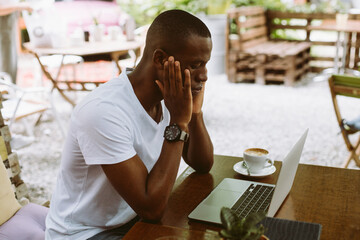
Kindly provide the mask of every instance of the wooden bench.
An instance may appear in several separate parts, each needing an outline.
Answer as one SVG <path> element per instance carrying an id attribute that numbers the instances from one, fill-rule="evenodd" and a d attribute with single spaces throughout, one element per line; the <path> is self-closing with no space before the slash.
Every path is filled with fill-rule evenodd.
<path id="1" fill-rule="evenodd" d="M 283 41 L 273 41 L 269 40 L 266 13 L 265 8 L 258 6 L 245 7 L 235 8 L 228 11 L 227 16 L 228 29 L 227 30 L 227 73 L 229 81 L 233 82 L 252 81 L 256 83 L 263 84 L 270 82 L 282 82 L 288 86 L 293 85 L 295 81 L 300 79 L 305 73 L 309 71 L 309 60 L 311 43 L 307 42 Z"/>

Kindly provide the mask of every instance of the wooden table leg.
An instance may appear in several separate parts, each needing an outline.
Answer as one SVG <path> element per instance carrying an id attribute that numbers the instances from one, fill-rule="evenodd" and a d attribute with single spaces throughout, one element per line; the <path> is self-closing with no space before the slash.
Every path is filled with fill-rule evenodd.
<path id="1" fill-rule="evenodd" d="M 334 73 L 338 73 L 339 71 L 339 65 L 338 67 L 339 59 L 339 54 L 341 43 L 340 35 L 341 35 L 339 31 L 338 30 L 337 34 L 336 49 L 334 63 Z"/>
<path id="2" fill-rule="evenodd" d="M 114 52 L 110 54 L 112 61 L 115 63 L 117 68 L 118 68 L 118 74 L 121 74 L 122 70 L 121 67 L 118 62 L 119 61 L 119 57 L 122 55 L 127 53 L 127 51 L 123 52 Z"/>
<path id="3" fill-rule="evenodd" d="M 355 157 L 354 159 L 357 166 L 360 167 L 360 156 L 359 158 L 360 154 L 360 137 L 355 147 L 354 153 L 355 151 Z"/>
<path id="4" fill-rule="evenodd" d="M 114 61 L 118 69 L 118 71 L 119 75 L 122 71 L 121 67 L 118 62 L 119 61 L 119 57 L 127 53 L 132 57 L 134 57 L 134 64 L 133 68 L 135 65 L 137 60 L 140 55 L 140 50 L 139 48 L 137 49 L 132 49 L 125 51 L 118 52 L 114 52 L 110 54 L 112 61 Z"/>
<path id="5" fill-rule="evenodd" d="M 75 106 L 75 102 L 68 97 L 64 92 L 64 90 L 59 87 L 57 81 L 56 81 L 60 74 L 63 64 L 64 56 L 62 58 L 61 63 L 58 70 L 57 74 L 56 79 L 53 78 L 51 74 L 47 71 L 45 67 L 42 63 L 39 56 L 36 53 L 32 52 L 34 54 L 38 61 L 43 72 L 48 79 L 52 82 L 53 86 L 52 91 L 55 89 L 57 89 L 62 97 L 67 101 L 73 106 Z"/>
<path id="6" fill-rule="evenodd" d="M 352 149 L 350 153 L 348 158 L 344 161 L 343 166 L 345 168 L 347 168 L 351 161 L 352 160 L 354 160 L 356 165 L 359 167 L 360 167 L 360 137 L 356 144 Z"/>

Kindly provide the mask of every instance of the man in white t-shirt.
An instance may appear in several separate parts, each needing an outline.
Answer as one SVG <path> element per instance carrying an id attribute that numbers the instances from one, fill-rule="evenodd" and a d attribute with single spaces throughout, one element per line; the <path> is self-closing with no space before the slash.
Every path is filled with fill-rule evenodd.
<path id="1" fill-rule="evenodd" d="M 130 73 L 123 72 L 118 78 L 113 79 L 96 89 L 77 105 L 72 115 L 67 139 L 65 143 L 57 185 L 51 200 L 50 211 L 46 221 L 46 239 L 113 239 L 120 239 L 138 218 L 154 221 L 161 219 L 176 178 L 181 158 L 198 172 L 206 173 L 211 169 L 213 162 L 213 146 L 204 123 L 202 112 L 205 84 L 207 77 L 206 63 L 209 61 L 212 47 L 211 34 L 203 22 L 189 13 L 179 10 L 171 10 L 160 14 L 154 21 L 148 30 L 143 57 L 137 67 Z"/>
<path id="2" fill-rule="evenodd" d="M 17 42 L 16 35 L 17 27 L 16 23 L 18 11 L 24 11 L 22 10 L 32 11 L 31 7 L 28 3 L 24 2 L 19 2 L 15 0 L 0 0 L 0 72 L 4 72 L 9 73 L 11 77 L 13 82 L 16 82 L 17 70 L 17 50 L 16 46 Z"/>

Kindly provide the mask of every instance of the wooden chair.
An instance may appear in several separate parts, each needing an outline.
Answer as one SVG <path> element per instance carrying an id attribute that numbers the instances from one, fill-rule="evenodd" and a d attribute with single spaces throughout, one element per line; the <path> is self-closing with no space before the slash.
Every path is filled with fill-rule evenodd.
<path id="1" fill-rule="evenodd" d="M 345 161 L 343 166 L 347 168 L 351 160 L 355 161 L 356 165 L 360 167 L 360 135 L 358 140 L 354 144 L 350 139 L 350 135 L 354 134 L 354 132 L 344 128 L 344 119 L 341 113 L 340 108 L 338 101 L 338 96 L 342 96 L 360 98 L 360 77 L 356 77 L 348 75 L 332 75 L 329 79 L 329 85 L 333 104 L 337 120 L 343 137 L 346 145 L 350 153 L 349 157 Z"/>
<path id="2" fill-rule="evenodd" d="M 61 123 L 60 122 L 49 91 L 45 88 L 40 87 L 28 88 L 22 88 L 13 83 L 12 82 L 10 76 L 4 72 L 0 72 L 0 85 L 3 96 L 2 95 L 3 101 L 2 118 L 8 125 L 11 129 L 13 123 L 19 120 L 24 124 L 27 135 L 33 137 L 33 132 L 26 118 L 33 115 L 38 115 L 38 119 L 35 124 L 38 123 L 43 113 L 48 110 L 51 109 L 55 119 L 59 125 L 62 135 L 65 136 L 65 132 Z"/>
<path id="3" fill-rule="evenodd" d="M 84 59 L 80 56 L 74 55 L 67 55 L 63 56 L 54 54 L 56 55 L 40 56 L 40 60 L 45 68 L 49 69 L 53 69 L 56 71 L 55 75 L 55 79 L 58 79 L 61 73 L 65 73 L 64 75 L 67 77 L 64 79 L 69 81 L 72 79 L 77 79 L 76 75 L 77 73 L 76 68 L 78 65 L 82 65 L 84 63 Z M 68 71 L 62 72 L 60 66 L 67 67 L 65 66 L 70 66 L 72 70 L 72 76 L 68 77 Z M 43 85 L 43 72 L 40 68 L 40 77 L 41 85 Z"/>

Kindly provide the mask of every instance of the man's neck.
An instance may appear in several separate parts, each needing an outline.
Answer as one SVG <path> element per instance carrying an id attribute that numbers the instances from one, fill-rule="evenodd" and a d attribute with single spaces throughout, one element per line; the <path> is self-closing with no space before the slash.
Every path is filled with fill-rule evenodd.
<path id="1" fill-rule="evenodd" d="M 159 106 L 160 102 L 162 99 L 162 95 L 156 84 L 151 70 L 145 67 L 139 66 L 132 71 L 128 76 L 134 90 L 135 94 L 143 107 L 148 114 L 156 121 L 156 116 L 158 116 Z"/>

